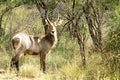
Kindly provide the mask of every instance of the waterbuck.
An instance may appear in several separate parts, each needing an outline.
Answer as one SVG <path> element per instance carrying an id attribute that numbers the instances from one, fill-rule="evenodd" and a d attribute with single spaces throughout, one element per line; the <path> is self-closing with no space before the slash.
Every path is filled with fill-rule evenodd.
<path id="1" fill-rule="evenodd" d="M 15 66 L 18 72 L 19 70 L 19 60 L 21 57 L 22 56 L 27 54 L 32 55 L 39 55 L 40 57 L 40 63 L 41 69 L 39 69 L 43 71 L 44 74 L 45 72 L 45 62 L 46 54 L 49 53 L 52 48 L 56 45 L 57 41 L 57 35 L 56 26 L 60 24 L 61 24 L 61 22 L 63 21 L 59 20 L 59 18 L 54 22 L 52 23 L 48 18 L 48 16 L 46 20 L 45 18 L 45 21 L 48 26 L 47 34 L 37 35 L 36 36 L 32 35 L 28 35 L 24 33 L 19 33 L 14 36 L 13 36 L 12 40 L 12 44 L 15 54 L 16 55 L 12 57 L 11 62 L 11 69 L 15 64 Z"/>

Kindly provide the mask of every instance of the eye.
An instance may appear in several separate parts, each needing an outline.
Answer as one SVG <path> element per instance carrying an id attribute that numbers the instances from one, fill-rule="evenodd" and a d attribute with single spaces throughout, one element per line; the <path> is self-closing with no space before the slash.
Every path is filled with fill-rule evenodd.
<path id="1" fill-rule="evenodd" d="M 55 30 L 51 31 L 53 33 L 56 31 L 53 31 Z"/>

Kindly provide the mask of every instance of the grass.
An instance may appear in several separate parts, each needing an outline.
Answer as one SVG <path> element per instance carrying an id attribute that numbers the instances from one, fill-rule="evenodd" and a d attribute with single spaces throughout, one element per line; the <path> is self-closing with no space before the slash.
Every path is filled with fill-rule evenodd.
<path id="1" fill-rule="evenodd" d="M 50 54 L 47 54 L 46 63 L 46 74 L 43 74 L 40 70 L 40 65 L 39 56 L 33 56 L 29 55 L 25 56 L 20 59 L 20 71 L 17 77 L 16 72 L 13 68 L 12 72 L 9 71 L 10 63 L 11 58 L 13 54 L 13 52 L 10 47 L 10 40 L 11 36 L 17 32 L 24 30 L 24 31 L 28 33 L 35 34 L 42 32 L 43 32 L 42 28 L 41 23 L 38 18 L 35 17 L 37 16 L 32 16 L 32 18 L 27 18 L 27 17 L 31 17 L 29 16 L 37 13 L 36 9 L 28 10 L 23 6 L 21 7 L 16 9 L 11 13 L 9 15 L 7 14 L 4 18 L 4 23 L 3 25 L 6 30 L 6 34 L 5 35 L 1 37 L 2 41 L 0 41 L 0 68 L 4 69 L 6 72 L 0 74 L 0 80 L 43 80 L 119 80 L 120 78 L 118 69 L 113 73 L 109 73 L 113 71 L 110 68 L 111 65 L 107 64 L 101 63 L 102 62 L 100 54 L 92 52 L 89 55 L 86 51 L 86 64 L 87 64 L 85 69 L 82 68 L 81 63 L 81 58 L 79 52 L 79 47 L 75 39 L 68 38 L 68 35 L 64 33 L 59 37 L 59 41 L 55 49 L 52 50 Z M 14 30 L 17 28 L 17 31 Z M 89 42 L 86 44 L 89 45 Z M 24 16 L 22 16 L 23 14 L 24 12 Z M 12 34 L 11 32 L 10 30 L 12 30 Z"/>
<path id="2" fill-rule="evenodd" d="M 67 58 L 63 55 L 65 54 L 69 54 L 73 53 L 68 51 L 68 53 L 61 50 L 56 51 L 58 50 L 56 49 L 60 47 L 61 46 L 57 45 L 57 48 L 53 49 L 51 53 L 47 55 L 46 63 L 47 67 L 46 74 L 42 74 L 41 70 L 40 72 L 39 56 L 30 56 L 32 55 L 25 56 L 20 59 L 20 71 L 17 77 L 15 69 L 14 71 L 13 69 L 11 73 L 9 70 L 9 67 L 10 55 L 6 54 L 2 54 L 5 52 L 1 52 L 0 56 L 1 56 L 0 64 L 1 64 L 0 68 L 2 68 L 6 70 L 6 72 L 1 74 L 0 75 L 0 79 L 3 80 L 17 80 L 15 79 L 24 80 L 119 80 L 119 72 L 115 72 L 114 74 L 110 74 L 110 72 L 107 67 L 103 64 L 101 62 L 101 58 L 99 54 L 94 53 L 88 57 L 87 58 L 87 64 L 85 69 L 84 70 L 81 66 L 81 60 L 79 54 L 73 54 L 73 55 L 72 59 L 71 56 L 68 55 Z M 71 42 L 71 44 L 75 45 L 75 43 Z M 62 47 L 64 47 L 63 45 Z"/>
<path id="3" fill-rule="evenodd" d="M 37 56 L 28 56 L 30 55 L 21 58 L 20 61 L 20 71 L 17 77 L 15 69 L 14 71 L 13 69 L 11 73 L 9 70 L 9 64 L 10 56 L 5 56 L 8 54 L 1 55 L 3 54 L 0 54 L 1 58 L 1 63 L 0 61 L 1 66 L 0 68 L 2 68 L 6 70 L 6 72 L 1 74 L 0 75 L 0 79 L 3 80 L 17 80 L 15 79 L 24 80 L 119 80 L 119 72 L 115 72 L 114 74 L 109 74 L 109 72 L 107 68 L 104 64 L 101 64 L 101 59 L 99 54 L 94 54 L 89 57 L 87 57 L 87 62 L 86 69 L 82 69 L 81 64 L 80 56 L 75 54 L 71 60 L 65 58 L 67 57 L 63 56 L 58 56 L 60 55 L 63 55 L 59 53 L 60 52 L 56 53 L 56 50 L 53 50 L 52 53 L 48 54 L 47 56 L 46 63 L 47 67 L 46 74 L 42 74 L 41 70 L 40 72 L 39 57 Z M 70 57 L 69 54 L 68 57 Z"/>

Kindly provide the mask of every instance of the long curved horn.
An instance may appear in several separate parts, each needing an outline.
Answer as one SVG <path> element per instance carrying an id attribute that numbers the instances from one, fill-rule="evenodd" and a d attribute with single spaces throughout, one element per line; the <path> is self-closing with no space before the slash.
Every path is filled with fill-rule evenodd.
<path id="1" fill-rule="evenodd" d="M 59 20 L 59 11 L 58 13 L 58 17 L 56 21 L 54 22 L 58 22 Z"/>
<path id="2" fill-rule="evenodd" d="M 48 17 L 48 12 L 46 15 L 46 19 L 49 24 L 50 24 L 51 21 L 50 21 Z"/>
<path id="3" fill-rule="evenodd" d="M 48 12 L 46 15 L 46 20 L 48 24 L 51 24 L 51 22 L 48 17 Z M 58 14 L 57 20 L 53 23 L 57 24 L 59 21 L 59 12 L 57 12 Z"/>

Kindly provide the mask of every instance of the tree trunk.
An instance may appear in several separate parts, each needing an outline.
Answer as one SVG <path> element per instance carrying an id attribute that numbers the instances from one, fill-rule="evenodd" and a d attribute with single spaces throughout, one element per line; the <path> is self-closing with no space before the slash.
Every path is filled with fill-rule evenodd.
<path id="1" fill-rule="evenodd" d="M 91 38 L 92 38 L 93 42 L 94 45 L 96 50 L 102 54 L 103 54 L 102 38 L 101 36 L 102 36 L 101 32 L 102 34 L 101 29 L 101 17 L 99 16 L 101 16 L 99 11 L 97 9 L 96 7 L 95 9 L 96 5 L 94 4 L 94 0 L 93 2 L 88 0 L 87 1 L 87 3 L 86 1 L 84 8 L 83 6 L 83 11 L 85 15 L 89 30 Z"/>
<path id="2" fill-rule="evenodd" d="M 85 43 L 84 39 L 80 39 L 79 35 L 77 33 L 77 39 L 80 49 L 80 53 L 82 61 L 83 68 L 85 68 L 86 64 L 85 49 Z"/>
<path id="3" fill-rule="evenodd" d="M 48 29 L 47 31 L 48 27 L 46 24 L 45 20 L 47 17 L 47 12 L 48 12 L 46 4 L 41 0 L 35 0 L 36 6 L 40 13 L 43 12 L 45 13 L 43 14 L 41 14 L 42 22 L 44 26 L 45 34 L 47 34 L 47 33 Z M 44 10 L 41 10 L 42 9 Z"/>
<path id="4" fill-rule="evenodd" d="M 75 38 L 77 38 L 78 46 L 79 44 L 81 58 L 82 62 L 82 66 L 85 68 L 86 63 L 85 54 L 85 46 L 84 43 L 85 45 L 84 40 L 83 38 L 82 40 L 83 36 L 81 36 L 82 34 L 81 35 L 78 28 L 79 24 L 78 26 L 79 22 L 80 19 L 81 15 L 82 14 L 77 14 L 79 15 L 75 16 L 76 13 L 75 12 L 75 2 L 77 1 L 73 0 L 72 11 L 72 36 Z"/>
<path id="5" fill-rule="evenodd" d="M 47 10 L 45 10 L 45 18 L 41 16 L 42 18 L 42 22 L 44 26 L 45 34 L 49 33 L 47 32 L 48 30 L 47 31 L 48 27 L 46 24 L 45 20 L 47 16 Z"/>

